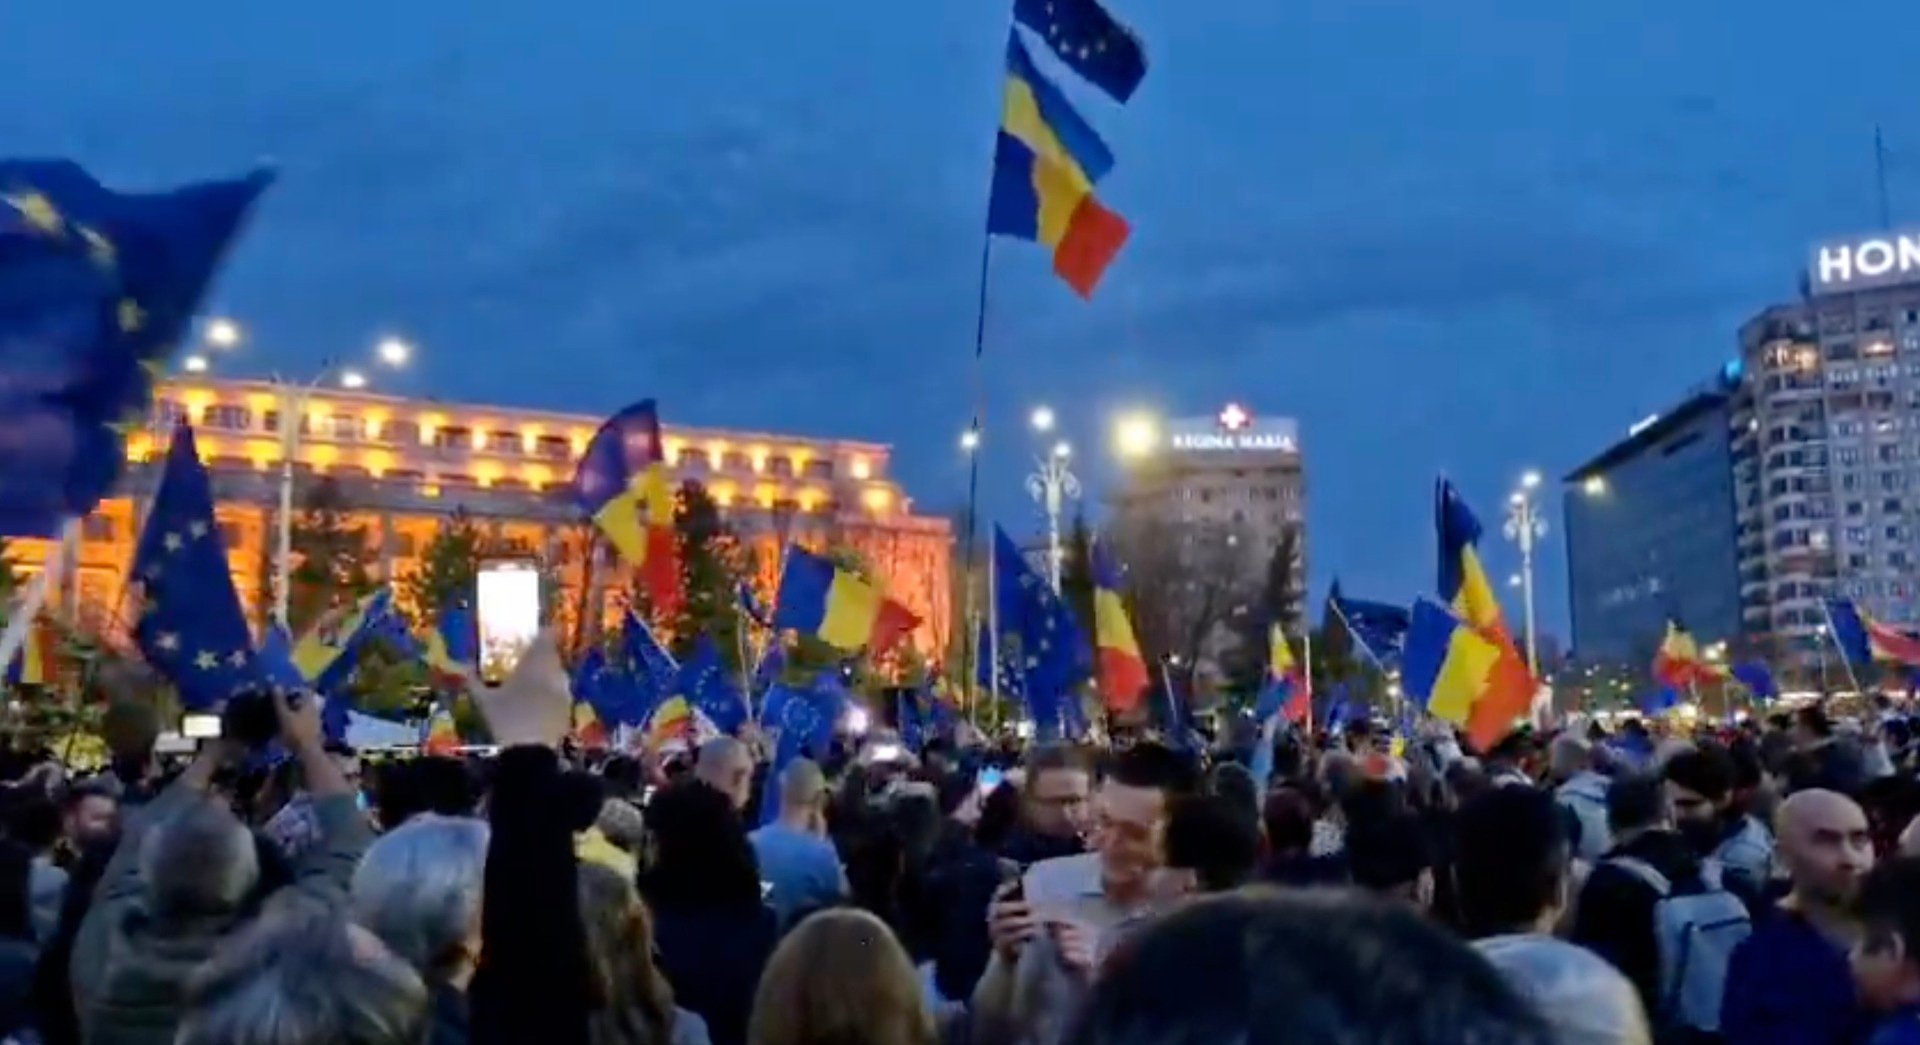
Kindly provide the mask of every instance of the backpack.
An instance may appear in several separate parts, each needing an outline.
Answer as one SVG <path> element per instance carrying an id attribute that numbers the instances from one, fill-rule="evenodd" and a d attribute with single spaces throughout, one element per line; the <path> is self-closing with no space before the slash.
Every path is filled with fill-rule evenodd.
<path id="1" fill-rule="evenodd" d="M 1699 889 L 1676 892 L 1671 882 L 1649 863 L 1629 856 L 1607 860 L 1654 888 L 1659 898 L 1654 907 L 1653 927 L 1659 956 L 1658 1012 L 1648 1014 L 1663 1027 L 1714 1033 L 1720 1031 L 1720 1014 L 1732 953 L 1752 932 L 1751 918 L 1744 904 L 1724 887 L 1719 864 L 1711 859 L 1701 862 Z"/>

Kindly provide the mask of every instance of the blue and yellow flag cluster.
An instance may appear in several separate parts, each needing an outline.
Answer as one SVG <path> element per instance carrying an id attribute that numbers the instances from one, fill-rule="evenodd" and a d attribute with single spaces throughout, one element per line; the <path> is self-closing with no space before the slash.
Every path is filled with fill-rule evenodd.
<path id="1" fill-rule="evenodd" d="M 131 577 L 140 587 L 143 605 L 133 632 L 144 657 L 176 686 L 184 706 L 192 710 L 211 706 L 260 681 L 248 626 L 232 582 L 228 556 L 216 521 L 210 480 L 200 461 L 191 428 L 183 423 L 176 428 L 160 482 L 135 552 Z"/>
<path id="2" fill-rule="evenodd" d="M 866 649 L 876 656 L 883 655 L 922 623 L 905 605 L 887 597 L 879 586 L 821 556 L 796 546 L 788 548 L 772 620 L 774 629 L 791 629 L 816 637 L 838 649 L 848 651 Z"/>
<path id="3" fill-rule="evenodd" d="M 436 625 L 428 634 L 423 644 L 423 658 L 434 681 L 444 688 L 459 689 L 477 673 L 480 658 L 477 628 L 472 610 L 466 604 L 455 602 L 442 608 Z"/>
<path id="4" fill-rule="evenodd" d="M 5 682 L 9 687 L 44 686 L 52 682 L 54 636 L 41 620 L 35 620 L 28 627 L 24 642 L 5 670 Z"/>
<path id="5" fill-rule="evenodd" d="M 1402 680 L 1407 693 L 1422 703 L 1430 714 L 1466 729 L 1469 737 L 1483 752 L 1512 730 L 1516 718 L 1529 710 L 1536 684 L 1516 648 L 1476 549 L 1482 527 L 1450 481 L 1443 478 L 1436 483 L 1436 526 L 1439 548 L 1438 587 L 1445 606 L 1424 599 L 1415 604 L 1405 642 Z"/>
<path id="6" fill-rule="evenodd" d="M 375 636 L 406 630 L 394 607 L 391 592 L 383 586 L 351 605 L 327 612 L 294 646 L 292 661 L 308 685 L 317 693 L 334 694 L 349 681 L 367 645 Z"/>
<path id="7" fill-rule="evenodd" d="M 1054 271 L 1082 297 L 1089 297 L 1131 233 L 1127 222 L 1096 199 L 1093 188 L 1114 167 L 1114 157 L 1100 136 L 1034 63 L 1016 30 L 1010 30 L 1002 115 L 996 144 L 988 223 L 989 233 L 1038 243 L 1052 250 Z M 1069 68 L 1124 103 L 1145 73 L 1145 59 L 1136 39 L 1094 0 L 1020 0 L 1015 18 L 1046 39 L 1048 45 Z"/>
<path id="8" fill-rule="evenodd" d="M 52 537 L 65 519 L 89 513 L 118 476 L 124 456 L 123 431 L 148 406 L 152 377 L 185 330 L 227 246 L 268 178 L 264 173 L 237 181 L 202 184 L 163 194 L 125 195 L 108 191 L 73 163 L 61 161 L 0 161 L 0 535 Z"/>
<path id="9" fill-rule="evenodd" d="M 574 484 L 577 497 L 587 515 L 628 564 L 639 569 L 642 585 L 649 595 L 656 614 L 671 615 L 682 599 L 676 537 L 673 527 L 675 500 L 662 440 L 656 401 L 646 400 L 627 407 L 604 422 L 590 442 L 577 467 Z"/>

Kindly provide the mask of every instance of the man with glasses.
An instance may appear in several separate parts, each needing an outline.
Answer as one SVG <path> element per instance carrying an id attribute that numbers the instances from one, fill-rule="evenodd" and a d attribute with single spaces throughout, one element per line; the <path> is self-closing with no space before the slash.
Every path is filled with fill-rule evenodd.
<path id="1" fill-rule="evenodd" d="M 1037 746 L 1027 757 L 1021 795 L 1021 819 L 1002 846 L 999 855 L 1023 866 L 1083 852 L 1088 820 L 1092 775 L 1086 757 L 1075 746 L 1057 744 Z"/>

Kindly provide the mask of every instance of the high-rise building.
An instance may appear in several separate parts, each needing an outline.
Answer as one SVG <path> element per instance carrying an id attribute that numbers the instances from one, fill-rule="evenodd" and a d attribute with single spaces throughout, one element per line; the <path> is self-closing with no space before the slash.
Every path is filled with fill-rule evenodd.
<path id="1" fill-rule="evenodd" d="M 532 557 L 551 556 L 584 532 L 570 485 L 575 463 L 602 419 L 576 414 L 448 403 L 324 389 L 292 394 L 263 382 L 193 379 L 170 382 L 159 389 L 153 425 L 128 439 L 129 470 L 120 495 L 105 501 L 84 521 L 76 561 L 60 596 L 93 625 L 110 625 L 119 617 L 140 514 L 164 457 L 164 438 L 177 418 L 191 421 L 216 488 L 217 515 L 242 601 L 258 614 L 272 569 L 282 460 L 291 442 L 296 513 L 313 487 L 329 479 L 349 509 L 348 522 L 366 527 L 374 573 L 398 580 L 414 570 L 441 522 L 461 510 L 487 529 L 500 549 Z M 771 596 L 781 549 L 787 543 L 848 546 L 924 623 L 914 641 L 929 654 L 942 648 L 949 634 L 952 528 L 947 519 L 916 514 L 903 488 L 888 475 L 890 446 L 862 441 L 668 425 L 662 439 L 678 480 L 697 479 L 706 487 L 737 534 L 754 550 L 762 593 Z M 24 573 L 37 572 L 55 545 L 46 541 L 10 541 L 7 550 Z M 599 571 L 609 607 L 617 603 L 623 586 Z M 289 439 L 287 413 L 301 403 L 297 432 Z M 560 578 L 571 588 L 585 586 L 584 570 Z"/>
<path id="2" fill-rule="evenodd" d="M 1171 617 L 1166 630 L 1186 632 L 1185 617 L 1245 613 L 1250 580 L 1262 579 L 1276 548 L 1289 537 L 1294 545 L 1293 591 L 1304 594 L 1307 556 L 1304 471 L 1297 421 L 1284 417 L 1258 417 L 1241 404 L 1229 403 L 1216 414 L 1152 422 L 1137 418 L 1123 422 L 1119 435 L 1128 468 L 1112 498 L 1109 527 L 1136 560 L 1128 565 L 1160 575 L 1162 587 L 1175 583 L 1200 596 L 1192 614 L 1183 613 L 1181 592 L 1163 591 L 1151 597 Z M 1216 661 L 1228 642 L 1224 618 L 1203 643 L 1199 658 Z M 1288 630 L 1298 634 L 1301 607 L 1295 606 Z M 1236 606 L 1216 605 L 1224 594 L 1235 597 Z"/>
<path id="3" fill-rule="evenodd" d="M 1739 382 L 1722 403 L 1694 404 L 1691 422 L 1661 419 L 1663 434 L 1676 425 L 1698 427 L 1703 447 L 1720 421 L 1704 415 L 1726 411 L 1733 511 L 1730 521 L 1740 602 L 1739 646 L 1807 680 L 1833 657 L 1823 599 L 1834 594 L 1854 599 L 1873 616 L 1899 625 L 1920 622 L 1920 329 L 1920 232 L 1874 234 L 1818 244 L 1813 249 L 1800 301 L 1765 308 L 1739 328 Z M 1632 561 L 1636 545 L 1654 548 L 1669 563 L 1711 546 L 1716 563 L 1722 534 L 1676 533 L 1661 537 L 1642 519 L 1615 533 L 1596 527 L 1570 545 L 1577 653 L 1587 656 L 1593 628 L 1609 617 L 1601 601 L 1632 580 L 1617 564 Z M 1583 469 L 1569 475 L 1569 528 L 1603 510 L 1605 494 L 1592 503 L 1580 500 L 1590 475 Z M 1689 483 L 1708 490 L 1698 449 L 1694 464 L 1675 463 L 1673 469 L 1702 471 Z M 1612 623 L 1642 629 L 1647 621 L 1613 614 Z M 1700 525 L 1724 526 L 1717 503 Z M 1601 475 L 1596 491 L 1627 480 Z M 1683 604 L 1690 625 L 1703 626 Z"/>
<path id="4" fill-rule="evenodd" d="M 1649 663 L 1670 617 L 1680 619 L 1705 647 L 1738 639 L 1743 627 L 1736 535 L 1737 516 L 1733 470 L 1734 408 L 1739 388 L 1739 368 L 1730 366 L 1720 379 L 1698 390 L 1669 410 L 1634 424 L 1624 438 L 1565 475 L 1563 497 L 1574 652 L 1591 663 Z"/>

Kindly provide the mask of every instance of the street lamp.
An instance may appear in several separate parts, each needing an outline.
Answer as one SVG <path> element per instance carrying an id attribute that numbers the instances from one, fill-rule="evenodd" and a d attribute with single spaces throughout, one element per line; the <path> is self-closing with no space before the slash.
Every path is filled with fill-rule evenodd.
<path id="1" fill-rule="evenodd" d="M 198 354 L 193 354 L 185 357 L 182 361 L 182 367 L 187 373 L 199 374 L 207 372 L 210 366 L 210 362 L 206 356 Z"/>
<path id="2" fill-rule="evenodd" d="M 1518 544 L 1521 554 L 1520 585 L 1523 597 L 1525 636 L 1527 663 L 1531 674 L 1538 676 L 1533 565 L 1534 545 L 1546 534 L 1546 524 L 1531 496 L 1540 485 L 1541 477 L 1539 471 L 1529 470 L 1522 475 L 1520 487 L 1510 495 L 1504 531 L 1507 537 Z"/>
<path id="3" fill-rule="evenodd" d="M 389 336 L 379 342 L 376 349 L 380 362 L 389 366 L 398 367 L 406 365 L 410 360 L 413 349 L 412 345 L 399 337 Z"/>
<path id="4" fill-rule="evenodd" d="M 1151 454 L 1158 440 L 1158 428 L 1153 418 L 1146 415 L 1130 415 L 1120 418 L 1115 427 L 1115 442 L 1120 455 L 1127 459 L 1138 459 Z"/>
<path id="5" fill-rule="evenodd" d="M 961 434 L 959 442 L 960 448 L 967 453 L 971 453 L 978 449 L 980 442 L 980 434 L 978 430 L 970 427 Z"/>
<path id="6" fill-rule="evenodd" d="M 235 321 L 225 318 L 214 318 L 207 321 L 204 333 L 204 339 L 208 345 L 218 349 L 230 349 L 238 346 L 243 338 L 240 326 Z"/>
<path id="7" fill-rule="evenodd" d="M 339 380 L 342 387 L 349 390 L 360 390 L 365 388 L 367 384 L 367 377 L 358 370 L 349 369 L 341 372 Z"/>
<path id="8" fill-rule="evenodd" d="M 1061 542 L 1060 523 L 1065 500 L 1079 497 L 1081 493 L 1079 480 L 1068 467 L 1071 451 L 1071 445 L 1063 440 L 1055 443 L 1050 453 L 1036 457 L 1036 471 L 1027 479 L 1027 488 L 1030 494 L 1041 506 L 1047 518 L 1049 579 L 1056 594 L 1061 591 L 1064 553 Z M 1031 418 L 1033 429 L 1044 434 L 1054 428 L 1055 418 L 1052 410 L 1043 406 L 1035 409 Z"/>

